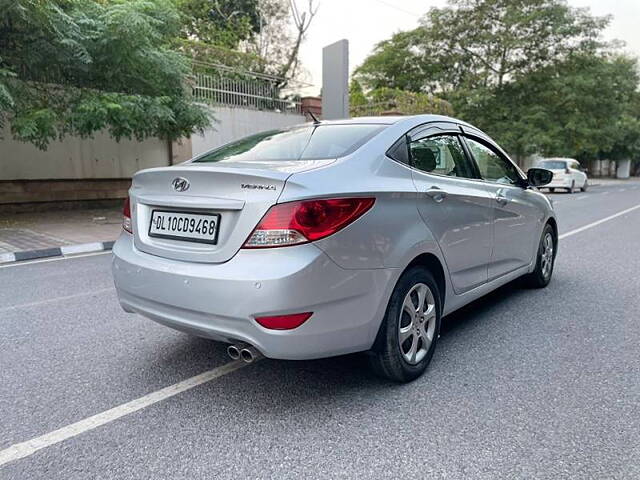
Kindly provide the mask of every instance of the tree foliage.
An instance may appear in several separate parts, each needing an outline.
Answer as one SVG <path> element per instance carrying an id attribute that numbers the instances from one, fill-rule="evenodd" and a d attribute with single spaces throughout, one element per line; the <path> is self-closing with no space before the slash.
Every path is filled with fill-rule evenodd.
<path id="1" fill-rule="evenodd" d="M 626 153 L 621 148 L 634 134 L 638 119 L 633 120 L 632 102 L 637 102 L 637 92 L 638 78 L 636 61 L 622 56 L 599 56 L 588 55 L 573 57 L 557 64 L 550 65 L 520 77 L 498 88 L 464 93 L 465 98 L 457 101 L 460 115 L 472 121 L 508 148 L 517 158 L 536 153 L 547 155 L 576 157 L 584 160 L 601 157 L 610 158 Z"/>
<path id="2" fill-rule="evenodd" d="M 248 69 L 260 73 L 264 73 L 282 78 L 279 88 L 285 87 L 289 81 L 300 75 L 299 50 L 318 8 L 312 0 L 306 0 L 305 8 L 300 8 L 295 0 L 177 0 L 182 18 L 182 36 L 181 49 L 195 53 L 200 60 Z"/>
<path id="3" fill-rule="evenodd" d="M 356 71 L 356 78 L 369 90 L 377 90 L 383 87 L 435 94 L 451 102 L 457 115 L 487 131 L 518 157 L 534 153 L 573 156 L 583 159 L 632 155 L 639 135 L 637 62 L 616 53 L 616 44 L 608 44 L 601 39 L 601 32 L 609 22 L 609 17 L 593 17 L 588 10 L 569 7 L 565 0 L 450 0 L 447 7 L 430 9 L 415 30 L 395 34 L 392 38 L 377 45 L 374 51 Z"/>
<path id="4" fill-rule="evenodd" d="M 377 45 L 374 51 L 357 70 L 358 77 L 368 87 L 388 86 L 416 91 L 447 92 L 460 88 L 488 87 L 502 84 L 514 76 L 536 70 L 568 56 L 575 52 L 595 51 L 604 46 L 599 34 L 609 21 L 609 17 L 592 17 L 587 10 L 569 7 L 564 0 L 449 0 L 449 6 L 442 8 L 432 8 L 422 19 L 419 27 L 411 31 L 398 33 Z"/>
<path id="5" fill-rule="evenodd" d="M 289 81 L 296 78 L 300 74 L 299 55 L 299 50 L 318 8 L 312 0 L 307 0 L 305 9 L 300 9 L 294 0 L 259 0 L 260 28 L 258 32 L 249 39 L 242 43 L 240 47 L 243 51 L 258 56 L 264 60 L 261 72 L 277 76 L 283 79 L 279 87 L 285 87 Z"/>
<path id="6" fill-rule="evenodd" d="M 255 34 L 259 33 L 262 27 L 262 22 L 258 0 L 177 0 L 177 5 L 182 17 L 182 34 L 185 38 L 232 49 L 237 48 L 240 42 L 249 39 Z"/>
<path id="7" fill-rule="evenodd" d="M 418 92 L 411 92 L 394 88 L 382 87 L 370 91 L 365 95 L 357 80 L 352 80 L 350 87 L 350 108 L 352 116 L 359 116 L 380 115 L 386 112 L 397 111 L 407 114 L 428 114 L 453 115 L 453 110 L 450 103 L 432 95 Z"/>
<path id="8" fill-rule="evenodd" d="M 173 139 L 186 135 L 205 126 L 210 121 L 204 110 L 193 104 L 185 87 L 185 78 L 190 69 L 187 60 L 172 48 L 172 41 L 179 33 L 180 17 L 171 0 L 0 0 L 0 121 L 9 120 L 14 137 L 45 148 L 51 141 L 70 134 L 86 137 L 98 130 L 106 129 L 117 139 L 124 137 L 141 139 L 151 136 Z"/>

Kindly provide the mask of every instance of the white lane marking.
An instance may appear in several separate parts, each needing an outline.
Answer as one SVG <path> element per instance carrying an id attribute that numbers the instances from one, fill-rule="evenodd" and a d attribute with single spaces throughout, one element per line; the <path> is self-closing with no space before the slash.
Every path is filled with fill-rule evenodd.
<path id="1" fill-rule="evenodd" d="M 561 239 L 571 236 L 601 224 L 618 217 L 635 210 L 640 208 L 640 204 L 635 206 L 634 206 L 604 218 L 581 227 L 565 233 L 559 236 L 558 238 Z"/>
<path id="2" fill-rule="evenodd" d="M 50 303 L 82 297 L 97 294 L 104 293 L 109 291 L 113 291 L 116 289 L 113 287 L 109 287 L 88 292 L 79 293 L 65 296 L 52 298 L 38 301 L 20 304 L 7 307 L 0 308 L 0 312 L 4 312 L 28 307 L 37 306 Z"/>
<path id="3" fill-rule="evenodd" d="M 584 196 L 579 196 L 575 197 L 576 202 L 577 200 L 581 200 L 587 197 L 587 195 L 582 195 Z"/>
<path id="4" fill-rule="evenodd" d="M 5 265 L 0 265 L 0 269 L 5 268 L 10 268 L 17 267 L 39 263 L 51 262 L 64 260 L 68 260 L 85 257 L 95 256 L 99 255 L 112 254 L 111 250 L 107 250 L 98 252 L 68 256 L 64 257 L 64 256 L 52 258 L 34 260 L 30 261 L 21 261 L 16 263 Z"/>
<path id="5" fill-rule="evenodd" d="M 0 452 L 0 467 L 10 462 L 27 457 L 38 451 L 114 421 L 125 416 L 183 392 L 237 370 L 250 364 L 237 360 L 192 377 L 113 408 L 43 435 L 24 442 L 15 444 L 5 449 Z"/>

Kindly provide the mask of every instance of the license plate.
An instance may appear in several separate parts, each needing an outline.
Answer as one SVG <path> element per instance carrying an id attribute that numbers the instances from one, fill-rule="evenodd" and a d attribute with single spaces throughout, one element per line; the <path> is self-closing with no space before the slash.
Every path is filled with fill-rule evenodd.
<path id="1" fill-rule="evenodd" d="M 170 211 L 152 210 L 149 232 L 149 237 L 157 237 L 211 244 L 216 244 L 218 235 L 220 216 L 219 214 L 196 214 Z"/>

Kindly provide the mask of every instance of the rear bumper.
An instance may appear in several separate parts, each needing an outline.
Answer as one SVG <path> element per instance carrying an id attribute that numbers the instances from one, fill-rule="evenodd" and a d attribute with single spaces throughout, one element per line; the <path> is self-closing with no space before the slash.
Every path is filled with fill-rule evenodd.
<path id="1" fill-rule="evenodd" d="M 123 234 L 114 246 L 113 276 L 120 303 L 126 311 L 139 313 L 157 322 L 181 331 L 225 342 L 243 341 L 255 346 L 266 357 L 282 359 L 307 359 L 325 357 L 365 350 L 371 347 L 381 321 L 389 290 L 389 283 L 395 275 L 395 269 L 347 270 L 340 268 L 313 244 L 266 250 L 241 250 L 228 262 L 217 264 L 193 263 L 167 259 L 141 252 L 135 248 L 131 234 Z M 313 311 L 313 316 L 297 329 L 282 331 L 265 329 L 253 319 L 257 316 L 307 312 Z"/>

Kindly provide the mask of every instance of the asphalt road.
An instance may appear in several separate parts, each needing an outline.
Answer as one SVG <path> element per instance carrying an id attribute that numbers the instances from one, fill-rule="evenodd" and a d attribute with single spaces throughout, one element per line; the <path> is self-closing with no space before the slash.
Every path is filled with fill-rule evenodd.
<path id="1" fill-rule="evenodd" d="M 552 283 L 544 290 L 524 290 L 512 283 L 445 319 L 442 336 L 431 366 L 423 377 L 408 385 L 392 385 L 371 375 L 361 355 L 306 362 L 260 361 L 90 429 L 69 430 L 65 427 L 231 362 L 222 345 L 177 333 L 137 316 L 123 313 L 117 303 L 110 274 L 110 255 L 98 255 L 0 268 L 0 479 L 297 478 L 640 478 L 640 207 L 574 234 L 575 230 L 640 204 L 640 182 L 591 188 L 587 193 L 553 194 L 563 237 Z M 68 438 L 48 444 L 28 443 L 35 451 L 19 459 L 14 445 L 42 438 L 62 428 Z"/>

